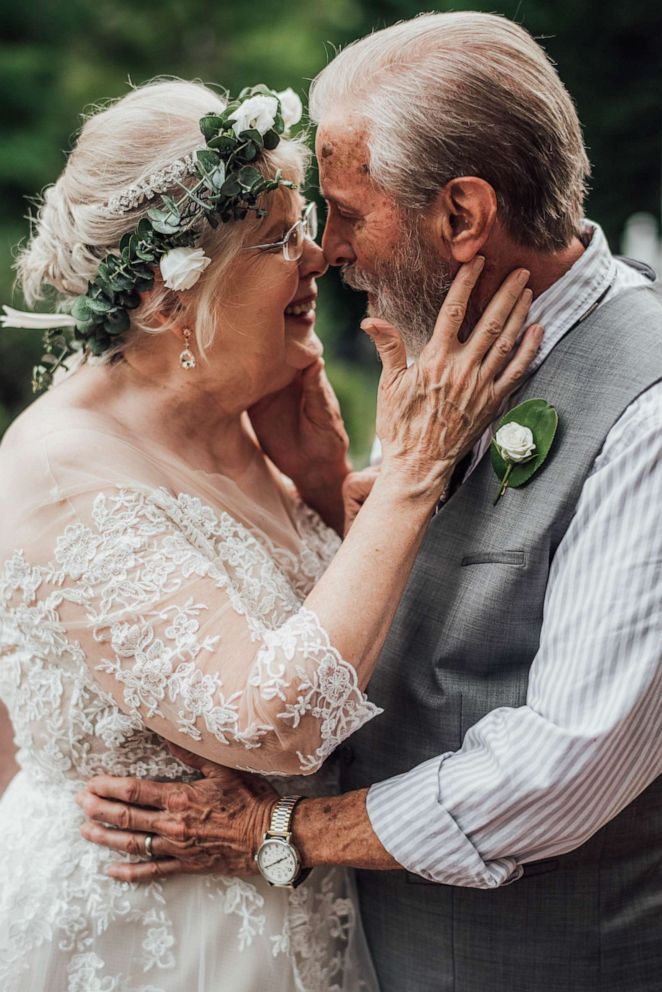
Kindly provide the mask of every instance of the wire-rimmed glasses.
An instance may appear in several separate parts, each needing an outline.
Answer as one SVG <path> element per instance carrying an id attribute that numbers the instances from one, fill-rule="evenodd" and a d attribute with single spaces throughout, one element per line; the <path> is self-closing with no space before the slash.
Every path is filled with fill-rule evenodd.
<path id="1" fill-rule="evenodd" d="M 313 201 L 304 208 L 301 218 L 290 228 L 281 240 L 267 244 L 262 244 L 243 247 L 243 251 L 253 250 L 268 251 L 274 251 L 281 250 L 286 261 L 299 261 L 303 254 L 305 239 L 315 240 L 318 233 L 318 216 L 316 203 Z"/>

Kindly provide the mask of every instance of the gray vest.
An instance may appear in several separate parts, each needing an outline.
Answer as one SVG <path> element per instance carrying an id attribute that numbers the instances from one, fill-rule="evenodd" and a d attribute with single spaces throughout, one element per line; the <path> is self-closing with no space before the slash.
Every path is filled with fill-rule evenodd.
<path id="1" fill-rule="evenodd" d="M 551 563 L 574 513 L 582 486 L 611 427 L 638 395 L 662 377 L 662 306 L 648 288 L 627 291 L 603 306 L 562 339 L 517 396 L 517 402 L 533 397 L 545 398 L 559 411 L 560 425 L 553 451 L 544 467 L 525 488 L 510 491 L 493 507 L 497 485 L 488 454 L 430 524 L 368 692 L 371 700 L 386 710 L 351 739 L 344 774 L 343 789 L 359 788 L 406 771 L 432 756 L 459 749 L 468 729 L 495 707 L 520 707 L 526 700 L 528 673 L 539 644 L 544 597 Z M 358 872 L 363 919 L 383 992 L 660 992 L 662 988 L 662 777 L 581 847 L 559 858 L 527 865 L 522 879 L 493 891 L 433 884 L 405 872 Z"/>

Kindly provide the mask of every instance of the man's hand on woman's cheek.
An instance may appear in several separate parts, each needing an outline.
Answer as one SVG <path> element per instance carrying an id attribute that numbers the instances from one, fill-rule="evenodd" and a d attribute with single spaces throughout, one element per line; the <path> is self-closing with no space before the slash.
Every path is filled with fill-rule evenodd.
<path id="1" fill-rule="evenodd" d="M 213 872 L 233 876 L 255 875 L 257 871 L 253 858 L 267 828 L 272 808 L 279 795 L 262 777 L 237 772 L 201 758 L 173 745 L 169 745 L 176 757 L 202 773 L 203 778 L 189 783 L 156 782 L 133 778 L 95 776 L 75 799 L 88 818 L 81 828 L 82 835 L 88 840 L 116 851 L 145 859 L 139 862 L 118 861 L 107 870 L 111 876 L 121 881 L 140 882 L 180 873 L 199 874 Z M 151 835 L 151 856 L 145 840 Z"/>

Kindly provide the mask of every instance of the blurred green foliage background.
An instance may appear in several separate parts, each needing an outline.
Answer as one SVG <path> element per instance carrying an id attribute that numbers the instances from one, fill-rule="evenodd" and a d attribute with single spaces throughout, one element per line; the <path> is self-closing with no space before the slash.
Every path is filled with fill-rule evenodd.
<path id="1" fill-rule="evenodd" d="M 328 0 L 324 5 L 307 0 L 232 2 L 197 0 L 37 0 L 22 4 L 2 0 L 0 58 L 2 140 L 0 150 L 0 300 L 21 307 L 24 303 L 13 289 L 12 255 L 15 244 L 27 234 L 26 199 L 57 178 L 76 133 L 81 109 L 126 92 L 129 80 L 135 85 L 159 74 L 195 78 L 236 89 L 261 80 L 277 89 L 291 85 L 305 96 L 308 82 L 340 46 L 372 30 L 430 9 L 477 9 L 501 13 L 519 22 L 542 41 L 578 105 L 594 170 L 588 214 L 603 225 L 615 250 L 625 221 L 636 210 L 658 214 L 660 201 L 660 107 L 662 99 L 662 4 L 657 0 L 512 0 L 441 3 L 423 8 L 414 0 Z M 344 288 L 332 271 L 322 284 L 319 328 L 326 345 L 330 373 L 343 407 L 358 462 L 365 461 L 373 432 L 374 396 L 378 371 L 372 348 L 357 329 L 364 307 L 362 297 Z M 0 338 L 0 434 L 30 399 L 30 368 L 41 352 L 35 332 L 5 331 Z"/>

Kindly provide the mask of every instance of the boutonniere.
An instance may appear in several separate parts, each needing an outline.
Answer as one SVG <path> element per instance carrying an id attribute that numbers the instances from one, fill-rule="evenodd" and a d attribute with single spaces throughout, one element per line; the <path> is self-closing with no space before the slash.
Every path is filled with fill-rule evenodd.
<path id="1" fill-rule="evenodd" d="M 558 412 L 543 399 L 529 399 L 511 410 L 498 422 L 490 450 L 492 466 L 500 482 L 500 487 L 494 502 L 494 506 L 508 488 L 517 488 L 526 484 L 545 462 L 552 446 L 558 425 Z"/>

